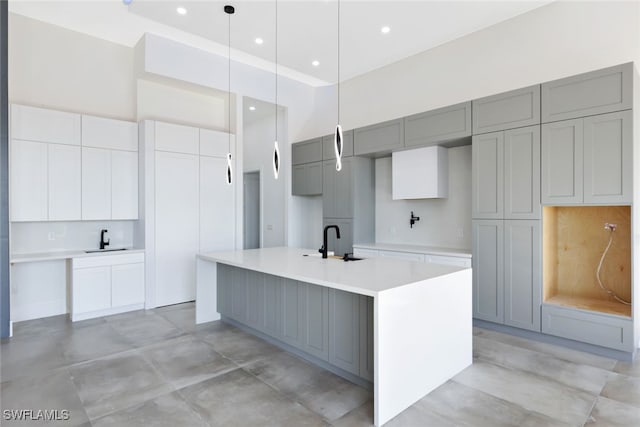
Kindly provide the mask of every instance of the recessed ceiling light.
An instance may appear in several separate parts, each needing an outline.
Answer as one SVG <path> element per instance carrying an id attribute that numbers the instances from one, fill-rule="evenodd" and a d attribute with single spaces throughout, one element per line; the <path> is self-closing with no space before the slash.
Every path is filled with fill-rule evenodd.
<path id="1" fill-rule="evenodd" d="M 318 67 L 320 64 L 321 63 L 317 60 L 313 60 L 312 63 L 312 64 L 314 67 Z"/>
<path id="2" fill-rule="evenodd" d="M 254 106 L 250 106 L 249 109 L 251 111 L 255 111 L 256 109 L 256 107 Z"/>
<path id="3" fill-rule="evenodd" d="M 381 33 L 386 34 L 388 34 L 390 31 L 390 27 L 388 26 L 383 26 L 381 29 Z"/>
<path id="4" fill-rule="evenodd" d="M 177 13 L 181 15 L 186 15 L 187 13 L 187 12 L 186 8 L 182 7 L 178 7 L 176 10 Z"/>
<path id="5" fill-rule="evenodd" d="M 262 45 L 264 43 L 263 39 L 258 37 L 258 38 L 255 39 L 255 43 L 259 45 Z"/>

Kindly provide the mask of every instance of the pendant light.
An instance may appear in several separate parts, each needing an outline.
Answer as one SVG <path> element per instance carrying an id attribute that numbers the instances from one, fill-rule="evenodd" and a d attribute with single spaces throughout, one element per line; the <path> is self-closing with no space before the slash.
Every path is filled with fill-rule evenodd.
<path id="1" fill-rule="evenodd" d="M 226 175 L 225 179 L 227 184 L 231 186 L 233 179 L 231 144 L 231 15 L 235 13 L 235 8 L 230 5 L 224 5 L 224 12 L 228 14 L 228 147 L 227 162 Z"/>
<path id="2" fill-rule="evenodd" d="M 337 7 L 337 79 L 337 109 L 338 123 L 335 130 L 334 137 L 334 150 L 336 158 L 336 170 L 339 171 L 342 169 L 342 161 L 341 161 L 343 149 L 343 137 L 342 128 L 340 124 L 340 0 L 338 0 Z"/>
<path id="3" fill-rule="evenodd" d="M 275 2 L 275 136 L 273 156 L 273 169 L 274 177 L 277 181 L 279 175 L 280 167 L 280 153 L 278 143 L 278 70 L 277 66 L 278 60 L 278 4 L 277 0 Z"/>

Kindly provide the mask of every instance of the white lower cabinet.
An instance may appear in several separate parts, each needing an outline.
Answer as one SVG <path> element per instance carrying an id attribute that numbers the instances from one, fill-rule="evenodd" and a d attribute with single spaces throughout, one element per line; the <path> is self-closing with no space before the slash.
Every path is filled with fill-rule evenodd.
<path id="1" fill-rule="evenodd" d="M 144 302 L 144 253 L 134 253 L 133 254 L 103 255 L 72 258 L 72 297 L 71 316 L 73 321 L 81 320 L 129 311 L 143 308 Z"/>

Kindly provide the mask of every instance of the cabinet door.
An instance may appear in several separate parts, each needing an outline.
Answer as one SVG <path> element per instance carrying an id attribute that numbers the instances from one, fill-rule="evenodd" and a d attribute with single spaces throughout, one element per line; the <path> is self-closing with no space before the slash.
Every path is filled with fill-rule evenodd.
<path id="1" fill-rule="evenodd" d="M 463 103 L 422 113 L 404 118 L 405 147 L 415 147 L 435 145 L 440 142 L 444 142 L 471 136 L 472 132 L 471 127 L 471 102 Z"/>
<path id="2" fill-rule="evenodd" d="M 328 295 L 328 288 L 307 283 L 299 282 L 299 286 L 302 290 L 303 300 L 303 309 L 304 315 L 302 316 L 303 324 L 303 345 L 302 349 L 306 352 L 323 360 L 328 360 L 329 354 L 329 318 Z"/>
<path id="3" fill-rule="evenodd" d="M 15 139 L 63 144 L 80 145 L 80 134 L 81 128 L 80 115 L 72 113 L 27 106 L 13 104 L 11 107 L 11 138 Z"/>
<path id="4" fill-rule="evenodd" d="M 92 116 L 82 115 L 82 146 L 131 151 L 138 151 L 138 128 L 137 123 Z"/>
<path id="5" fill-rule="evenodd" d="M 74 269 L 72 281 L 72 314 L 86 313 L 94 311 L 107 309 L 111 307 L 111 266 L 96 267 L 81 269 Z"/>
<path id="6" fill-rule="evenodd" d="M 251 271 L 246 271 L 246 290 L 247 294 L 246 323 L 249 326 L 261 331 L 264 331 L 264 313 L 265 303 L 264 274 L 259 272 Z"/>
<path id="7" fill-rule="evenodd" d="M 81 220 L 81 158 L 80 147 L 76 146 L 59 144 L 48 144 L 48 219 L 52 221 Z"/>
<path id="8" fill-rule="evenodd" d="M 198 155 L 199 153 L 199 129 L 194 127 L 156 121 L 155 124 L 155 150 Z"/>
<path id="9" fill-rule="evenodd" d="M 542 126 L 541 168 L 542 172 L 541 183 L 542 187 L 541 192 L 542 204 L 552 205 L 565 204 L 579 204 L 583 202 L 583 119 L 577 119 L 547 124 Z"/>
<path id="10" fill-rule="evenodd" d="M 112 150 L 111 155 L 111 218 L 114 220 L 119 220 L 138 219 L 138 152 Z"/>
<path id="11" fill-rule="evenodd" d="M 305 165 L 306 182 L 305 195 L 321 195 L 323 190 L 322 162 L 317 162 L 311 163 Z"/>
<path id="12" fill-rule="evenodd" d="M 503 220 L 473 220 L 472 225 L 473 239 L 472 252 L 473 286 L 473 317 L 480 319 L 500 323 L 504 323 L 504 284 L 503 265 L 504 255 Z"/>
<path id="13" fill-rule="evenodd" d="M 231 316 L 232 298 L 232 267 L 219 263 L 217 265 L 217 309 L 220 314 L 224 316 Z"/>
<path id="14" fill-rule="evenodd" d="M 323 163 L 323 216 L 334 218 L 352 218 L 354 214 L 353 209 L 354 200 L 352 195 L 353 181 L 353 165 L 350 159 L 344 159 L 342 163 L 342 167 L 341 171 L 337 171 L 335 167 L 335 161 L 328 161 Z"/>
<path id="15" fill-rule="evenodd" d="M 542 288 L 541 281 L 541 234 L 540 221 L 514 220 L 504 221 L 504 267 L 505 309 L 504 320 L 505 324 L 519 328 L 540 331 L 540 313 Z"/>
<path id="16" fill-rule="evenodd" d="M 631 110 L 584 118 L 584 203 L 623 204 L 632 204 L 633 158 L 633 135 L 632 126 L 633 118 Z"/>
<path id="17" fill-rule="evenodd" d="M 359 354 L 360 359 L 359 366 L 359 376 L 364 378 L 370 381 L 374 381 L 374 346 L 373 333 L 374 327 L 373 320 L 374 316 L 373 299 L 372 297 L 360 295 L 359 298 L 359 323 L 360 327 L 359 338 L 360 345 Z"/>
<path id="18" fill-rule="evenodd" d="M 305 165 L 297 165 L 292 167 L 292 195 L 302 196 L 307 194 L 307 180 L 306 169 Z"/>
<path id="19" fill-rule="evenodd" d="M 304 288 L 298 285 L 298 282 L 290 279 L 283 279 L 282 286 L 282 338 L 286 343 L 299 348 L 303 348 L 303 342 L 304 318 L 305 314 L 304 309 L 304 299 L 303 294 Z"/>
<path id="20" fill-rule="evenodd" d="M 46 221 L 48 217 L 48 144 L 37 142 L 13 140 L 11 146 L 10 178 L 11 190 L 11 221 Z"/>
<path id="21" fill-rule="evenodd" d="M 330 363 L 356 375 L 360 374 L 360 356 L 359 352 L 360 348 L 360 317 L 359 313 L 360 305 L 360 295 L 334 289 L 329 289 L 329 361 Z"/>
<path id="22" fill-rule="evenodd" d="M 480 219 L 497 219 L 503 217 L 504 207 L 504 131 L 475 136 L 472 140 L 472 217 Z"/>
<path id="23" fill-rule="evenodd" d="M 540 84 L 479 99 L 472 102 L 473 125 L 473 134 L 479 134 L 534 125 L 540 123 Z"/>
<path id="24" fill-rule="evenodd" d="M 266 274 L 264 276 L 264 332 L 271 336 L 279 339 L 282 335 L 282 283 L 283 279 L 279 277 Z"/>
<path id="25" fill-rule="evenodd" d="M 82 220 L 98 220 L 111 219 L 111 197 L 112 193 L 111 180 L 111 150 L 103 149 L 82 147 Z"/>
<path id="26" fill-rule="evenodd" d="M 112 307 L 117 307 L 144 303 L 145 296 L 144 281 L 144 263 L 113 265 L 111 268 L 111 295 Z"/>
<path id="27" fill-rule="evenodd" d="M 322 197 L 323 203 L 323 217 L 336 217 L 335 212 L 335 202 L 336 194 L 335 196 L 336 187 L 335 182 L 337 177 L 334 160 L 331 160 L 323 162 L 323 193 Z"/>
<path id="28" fill-rule="evenodd" d="M 247 318 L 247 270 L 239 268 L 234 268 L 232 272 L 232 310 L 231 317 L 236 320 L 246 324 Z"/>
<path id="29" fill-rule="evenodd" d="M 235 186 L 227 184 L 223 178 L 227 168 L 226 159 L 200 156 L 200 225 L 199 229 L 200 237 L 200 251 L 205 252 L 234 249 L 235 245 Z"/>
<path id="30" fill-rule="evenodd" d="M 504 219 L 539 219 L 541 215 L 540 192 L 540 125 L 505 131 L 504 148 Z"/>
<path id="31" fill-rule="evenodd" d="M 323 160 L 334 160 L 334 164 L 335 166 L 335 161 L 334 134 L 330 135 L 322 137 L 323 151 Z M 353 156 L 354 151 L 353 148 L 353 129 L 348 131 L 343 131 L 343 144 L 342 159 Z"/>
<path id="32" fill-rule="evenodd" d="M 316 139 L 292 144 L 292 164 L 295 165 L 322 161 L 323 155 L 322 138 L 314 138 Z"/>
<path id="33" fill-rule="evenodd" d="M 394 149 L 400 148 L 404 146 L 404 123 L 403 118 L 389 121 L 368 126 L 354 130 L 354 153 L 356 156 L 368 154 L 381 153 L 389 152 Z"/>

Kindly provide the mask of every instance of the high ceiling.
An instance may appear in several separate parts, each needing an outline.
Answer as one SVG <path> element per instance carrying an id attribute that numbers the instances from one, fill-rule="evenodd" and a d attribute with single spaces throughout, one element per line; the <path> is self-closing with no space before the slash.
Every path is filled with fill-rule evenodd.
<path id="1" fill-rule="evenodd" d="M 314 85 L 334 84 L 338 78 L 338 4 L 340 8 L 340 80 L 343 81 L 435 47 L 542 6 L 551 1 L 397 1 L 311 0 L 277 1 L 278 73 Z M 44 1 L 10 0 L 10 11 L 124 45 L 133 47 L 145 32 L 161 35 L 217 54 L 226 55 L 228 46 L 229 16 L 222 11 L 225 4 L 235 5 L 236 12 L 231 18 L 231 42 L 233 59 L 272 71 L 275 59 L 276 2 L 272 0 L 252 1 L 132 0 L 128 6 L 121 0 Z M 185 8 L 186 14 L 178 14 L 177 8 Z M 255 38 L 262 38 L 263 44 L 256 44 Z M 390 30 L 385 34 L 380 30 L 385 26 Z M 318 66 L 311 65 L 314 60 L 319 62 Z"/>

